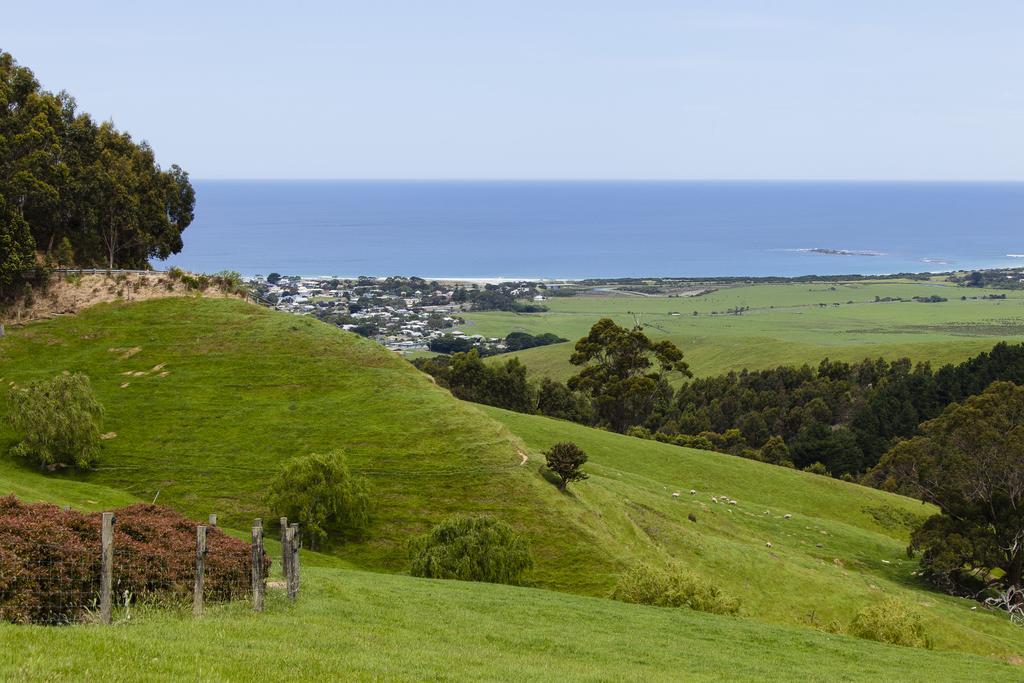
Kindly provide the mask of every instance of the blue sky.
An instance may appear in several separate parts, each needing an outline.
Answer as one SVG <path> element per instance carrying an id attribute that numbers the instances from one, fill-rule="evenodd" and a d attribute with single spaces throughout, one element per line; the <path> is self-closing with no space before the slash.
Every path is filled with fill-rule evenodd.
<path id="1" fill-rule="evenodd" d="M 35 71 L 45 87 L 71 91 L 84 109 L 152 143 L 162 163 L 179 163 L 198 178 L 462 178 L 937 179 L 1024 179 L 1024 2 L 1017 0 L 706 1 L 600 0 L 281 2 L 178 1 L 170 3 L 84 2 L 13 3 L 4 9 L 0 46 Z"/>

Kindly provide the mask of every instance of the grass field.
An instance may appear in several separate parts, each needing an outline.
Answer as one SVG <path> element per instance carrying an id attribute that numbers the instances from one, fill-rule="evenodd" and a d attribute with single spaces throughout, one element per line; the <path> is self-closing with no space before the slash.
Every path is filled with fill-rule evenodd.
<path id="1" fill-rule="evenodd" d="M 918 502 L 843 482 L 727 456 L 635 439 L 544 418 L 460 403 L 403 360 L 368 341 L 320 323 L 227 300 L 168 299 L 128 305 L 104 304 L 79 315 L 11 330 L 0 342 L 0 414 L 10 385 L 68 370 L 88 373 L 106 410 L 105 430 L 117 435 L 104 442 L 101 467 L 83 476 L 43 474 L 0 458 L 0 492 L 92 509 L 153 498 L 200 518 L 217 511 L 224 525 L 244 530 L 253 516 L 270 516 L 260 498 L 279 462 L 292 455 L 344 447 L 355 469 L 369 478 L 376 506 L 368 541 L 327 548 L 344 566 L 404 572 L 407 540 L 451 512 L 489 512 L 511 522 L 529 538 L 538 568 L 528 577 L 534 586 L 599 597 L 606 594 L 619 572 L 639 560 L 680 560 L 742 600 L 742 618 L 726 622 L 743 638 L 769 623 L 786 627 L 769 633 L 808 639 L 807 668 L 813 648 L 829 641 L 845 653 L 867 652 L 808 628 L 835 620 L 846 624 L 860 608 L 892 595 L 912 603 L 924 613 L 935 648 L 1005 658 L 1024 654 L 1024 633 L 997 615 L 930 591 L 910 575 L 917 566 L 904 555 L 909 524 L 929 511 Z M 456 587 L 397 578 L 311 574 L 312 589 L 342 599 L 346 582 L 412 587 L 392 604 L 373 591 L 352 615 L 380 615 L 382 630 L 371 642 L 402 644 L 419 626 L 405 605 L 452 598 L 453 621 L 464 615 L 466 626 L 452 628 L 452 642 L 492 640 L 493 661 L 510 665 L 520 657 L 537 661 L 523 676 L 542 677 L 551 645 L 528 628 L 507 642 L 488 629 L 471 635 L 473 614 L 457 600 L 481 601 L 472 591 L 497 591 L 494 605 L 523 604 L 526 611 L 509 613 L 530 627 L 532 604 L 550 604 L 545 619 L 566 599 L 567 629 L 578 605 L 596 605 L 595 623 L 653 619 L 651 630 L 675 619 L 714 619 L 585 600 L 548 592 Z M 541 474 L 542 449 L 569 438 L 589 452 L 588 479 L 561 495 Z M 333 650 L 371 641 L 328 625 L 330 603 L 309 606 L 311 630 L 299 640 L 335 643 Z M 176 617 L 155 614 L 117 631 L 126 649 L 148 629 L 170 628 Z M 664 673 L 700 646 L 687 641 L 671 653 L 641 657 L 638 672 L 648 665 Z M 254 637 L 226 611 L 205 627 L 239 645 Z M 600 673 L 585 662 L 602 637 L 598 628 L 590 644 L 574 646 L 570 675 L 585 678 Z M 429 677 L 431 669 L 402 669 L 413 663 L 396 659 L 395 677 Z M 835 662 L 805 669 L 809 676 L 840 671 Z M 0 419 L 0 450 L 16 439 Z M 324 667 L 345 655 L 323 646 Z M 713 504 L 712 494 L 738 499 L 736 507 Z M 196 666 L 193 661 L 166 656 L 167 667 Z M 373 660 L 363 658 L 345 665 L 358 674 Z M 464 668 L 463 676 L 488 676 L 486 669 Z M 645 636 L 622 639 L 622 653 Z M 200 638 L 183 626 L 180 641 Z M 746 657 L 744 666 L 758 667 L 757 657 Z M 459 666 L 476 666 L 472 654 Z"/>
<path id="2" fill-rule="evenodd" d="M 568 339 L 569 343 L 530 349 L 516 354 L 533 374 L 565 379 L 574 371 L 568 360 L 574 340 L 584 336 L 596 319 L 609 316 L 621 325 L 633 326 L 637 315 L 653 338 L 671 338 L 684 352 L 693 372 L 700 377 L 745 368 L 758 369 L 787 364 L 816 363 L 825 357 L 855 362 L 867 357 L 908 358 L 940 364 L 959 361 L 991 347 L 999 340 L 1024 341 L 1024 291 L 999 291 L 962 288 L 936 280 L 928 282 L 881 281 L 842 283 L 755 285 L 726 288 L 698 297 L 643 296 L 619 294 L 584 295 L 547 300 L 548 314 L 517 314 L 498 312 L 469 312 L 464 332 L 502 337 L 512 331 L 552 332 Z M 926 297 L 936 295 L 949 299 L 941 303 L 878 302 L 874 299 Z M 978 296 L 1006 292 L 1007 300 L 961 300 L 961 296 Z M 740 316 L 724 313 L 737 307 L 751 308 Z"/>
<path id="3" fill-rule="evenodd" d="M 57 628 L 0 625 L 0 677 L 4 680 L 114 681 L 141 680 L 394 680 L 729 681 L 916 681 L 1020 681 L 1020 667 L 980 657 L 891 646 L 800 629 L 771 626 L 688 611 L 628 605 L 607 600 L 502 586 L 425 580 L 352 571 L 303 568 L 303 593 L 293 606 L 277 591 L 270 592 L 266 612 L 256 616 L 243 604 L 209 607 L 200 621 L 184 611 L 144 611 L 112 627 L 80 626 Z"/>

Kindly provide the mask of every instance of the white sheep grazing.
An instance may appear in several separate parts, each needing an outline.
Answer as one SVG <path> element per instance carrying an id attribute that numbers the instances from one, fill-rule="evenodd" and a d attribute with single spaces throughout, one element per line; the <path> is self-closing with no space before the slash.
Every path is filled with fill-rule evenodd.
<path id="1" fill-rule="evenodd" d="M 737 505 L 737 501 L 733 499 L 730 499 L 729 501 L 729 505 Z"/>
<path id="2" fill-rule="evenodd" d="M 691 489 L 689 493 L 691 494 L 689 495 L 696 495 L 697 493 L 698 492 L 694 489 Z"/>
<path id="3" fill-rule="evenodd" d="M 787 520 L 792 518 L 792 515 L 790 514 L 785 514 L 784 517 L 784 519 L 788 519 Z"/>
<path id="4" fill-rule="evenodd" d="M 718 502 L 718 498 L 714 496 L 712 496 L 711 499 L 713 503 L 717 504 Z"/>
<path id="5" fill-rule="evenodd" d="M 771 548 L 773 547 L 771 542 L 769 541 L 770 542 L 766 542 L 766 547 Z"/>
<path id="6" fill-rule="evenodd" d="M 680 493 L 678 492 L 674 492 L 671 494 L 673 498 L 678 498 L 680 497 Z"/>

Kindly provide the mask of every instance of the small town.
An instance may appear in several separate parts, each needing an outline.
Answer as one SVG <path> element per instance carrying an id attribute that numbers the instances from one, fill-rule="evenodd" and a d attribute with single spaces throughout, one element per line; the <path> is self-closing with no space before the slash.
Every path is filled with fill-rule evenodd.
<path id="1" fill-rule="evenodd" d="M 308 315 L 377 341 L 390 350 L 404 354 L 432 350 L 445 352 L 475 347 L 484 355 L 505 352 L 505 339 L 466 333 L 454 328 L 466 323 L 459 313 L 469 310 L 522 310 L 526 312 L 543 312 L 546 298 L 542 292 L 543 284 L 526 281 L 487 284 L 447 281 L 429 281 L 415 277 L 366 277 L 352 278 L 287 276 L 272 273 L 251 277 L 245 281 L 261 302 L 278 310 L 300 315 Z"/>

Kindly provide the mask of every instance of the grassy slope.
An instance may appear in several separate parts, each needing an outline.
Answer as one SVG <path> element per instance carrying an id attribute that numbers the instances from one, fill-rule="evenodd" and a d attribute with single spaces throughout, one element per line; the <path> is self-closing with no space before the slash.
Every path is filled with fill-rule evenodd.
<path id="1" fill-rule="evenodd" d="M 686 611 L 627 605 L 606 600 L 509 587 L 423 580 L 359 572 L 303 568 L 304 589 L 297 604 L 289 605 L 276 590 L 268 596 L 267 612 L 256 616 L 243 604 L 210 607 L 200 621 L 183 612 L 148 611 L 114 627 L 81 626 L 54 628 L 0 625 L 0 678 L 7 680 L 427 680 L 743 680 L 860 681 L 1019 680 L 1021 668 L 969 655 L 930 652 Z"/>
<path id="2" fill-rule="evenodd" d="M 105 443 L 103 464 L 84 484 L 32 472 L 0 459 L 0 490 L 96 508 L 104 486 L 147 501 L 159 490 L 160 499 L 198 517 L 217 510 L 225 525 L 245 528 L 251 516 L 267 516 L 259 498 L 282 457 L 343 445 L 356 468 L 370 477 L 378 507 L 369 542 L 334 549 L 354 566 L 401 571 L 406 538 L 452 511 L 486 510 L 511 521 L 529 536 L 539 566 L 532 579 L 542 586 L 602 595 L 622 568 L 640 558 L 676 557 L 711 576 L 743 599 L 746 614 L 762 621 L 801 624 L 849 619 L 857 609 L 887 594 L 898 594 L 926 608 L 937 646 L 1005 656 L 1024 650 L 1024 637 L 996 616 L 971 612 L 966 604 L 918 590 L 908 577 L 913 566 L 901 557 L 907 530 L 884 520 L 923 512 L 918 504 L 883 493 L 752 462 L 613 435 L 561 422 L 458 403 L 398 358 L 361 339 L 313 321 L 270 312 L 235 301 L 163 300 L 128 306 L 106 304 L 76 316 L 14 330 L 0 344 L 0 394 L 10 385 L 68 370 L 87 371 L 107 409 L 106 428 L 118 435 Z M 570 495 L 559 495 L 538 472 L 540 450 L 565 437 L 578 441 L 592 454 L 591 478 Z M 710 504 L 711 493 L 727 494 L 741 501 L 732 511 Z M 702 493 L 673 502 L 668 492 L 692 487 Z M 14 442 L 5 422 L 0 425 L 0 449 Z M 519 467 L 518 447 L 530 452 L 531 463 Z M 699 515 L 696 526 L 685 519 L 690 510 Z"/>
<path id="3" fill-rule="evenodd" d="M 881 356 L 890 359 L 905 356 L 938 364 L 958 361 L 991 347 L 998 340 L 1024 341 L 1024 291 L 1008 291 L 1006 301 L 973 300 L 961 301 L 959 297 L 988 294 L 995 290 L 971 290 L 940 283 L 876 282 L 872 283 L 763 285 L 728 288 L 697 298 L 618 296 L 583 296 L 549 299 L 549 314 L 467 313 L 466 332 L 502 337 L 510 331 L 553 332 L 573 341 L 584 335 L 596 319 L 609 316 L 622 325 L 634 325 L 633 312 L 639 312 L 653 338 L 669 337 L 682 348 L 694 372 L 701 377 L 731 370 L 817 362 L 824 357 L 852 361 Z M 527 350 L 516 355 L 535 373 L 566 379 L 573 371 L 568 362 L 572 343 Z M 874 297 L 910 297 L 940 295 L 950 300 L 942 303 L 892 302 L 874 303 Z M 752 309 L 740 316 L 709 314 L 747 305 Z"/>
<path id="4" fill-rule="evenodd" d="M 1018 680 L 1019 667 L 976 656 L 892 647 L 822 633 L 679 610 L 658 609 L 537 590 L 416 579 L 346 570 L 335 557 L 303 552 L 303 597 L 293 606 L 277 590 L 269 592 L 266 613 L 256 616 L 243 603 L 210 606 L 200 622 L 184 611 L 149 609 L 118 615 L 115 629 L 87 625 L 58 628 L 0 625 L 0 680 L 139 680 L 194 679 L 247 680 L 269 676 L 282 680 L 325 678 L 411 680 L 442 678 L 471 679 L 515 679 L 610 680 L 720 680 L 724 673 L 731 680 L 879 680 L 899 671 L 901 680 Z M 0 476 L 0 491 L 13 491 L 27 499 L 99 509 L 135 502 L 130 496 L 103 486 L 57 480 L 33 472 L 5 470 Z M 268 550 L 276 559 L 278 546 L 268 538 Z"/>
<path id="5" fill-rule="evenodd" d="M 589 517 L 608 531 L 607 544 L 627 544 L 636 556 L 677 558 L 743 600 L 743 614 L 774 623 L 823 625 L 835 620 L 845 625 L 861 607 L 892 595 L 917 606 L 926 616 L 936 647 L 1006 655 L 1024 651 L 1024 633 L 998 615 L 970 609 L 977 604 L 928 591 L 911 574 L 918 564 L 906 558 L 907 521 L 931 512 L 921 503 L 845 482 L 724 455 L 673 446 L 590 429 L 571 423 L 488 408 L 488 412 L 524 438 L 532 454 L 558 440 L 573 440 L 587 451 L 589 479 L 574 487 L 582 518 Z M 710 497 L 723 495 L 738 500 L 736 506 L 713 503 Z M 691 512 L 697 517 L 697 524 L 686 519 Z"/>
<path id="6" fill-rule="evenodd" d="M 0 408 L 10 383 L 48 377 L 65 370 L 87 372 L 107 413 L 104 428 L 118 435 L 104 443 L 103 463 L 84 480 L 118 489 L 144 500 L 158 499 L 201 518 L 215 510 L 225 525 L 246 528 L 253 516 L 268 516 L 261 499 L 279 462 L 291 456 L 341 447 L 347 451 L 352 467 L 370 478 L 377 510 L 369 542 L 347 546 L 344 554 L 364 566 L 394 570 L 405 567 L 405 541 L 453 511 L 489 510 L 511 520 L 534 537 L 539 566 L 537 581 L 590 592 L 601 589 L 614 568 L 605 556 L 593 554 L 585 527 L 565 539 L 554 538 L 561 511 L 567 506 L 541 478 L 521 467 L 514 438 L 500 424 L 483 418 L 474 406 L 457 401 L 401 359 L 366 340 L 309 319 L 272 312 L 234 300 L 166 299 L 128 305 L 100 305 L 79 315 L 12 331 L 0 343 Z M 578 561 L 592 571 L 568 578 L 557 567 L 564 560 Z M 4 459 L 0 464 L 0 476 L 18 481 L 23 468 Z M 0 450 L 5 451 L 15 438 L 6 421 L 0 422 Z"/>

